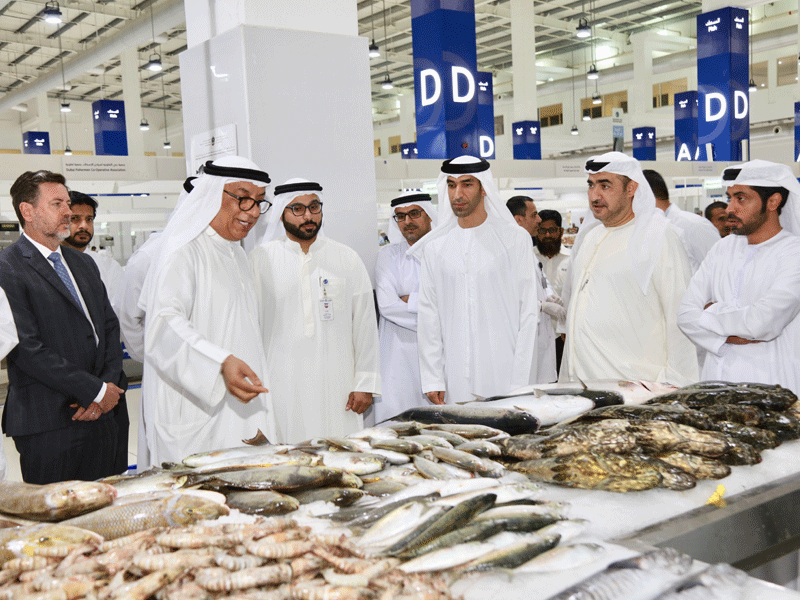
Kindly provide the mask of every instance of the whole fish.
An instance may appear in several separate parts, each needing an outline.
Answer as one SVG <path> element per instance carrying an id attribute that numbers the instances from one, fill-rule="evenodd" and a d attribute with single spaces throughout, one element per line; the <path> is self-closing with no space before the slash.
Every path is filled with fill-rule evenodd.
<path id="1" fill-rule="evenodd" d="M 549 395 L 564 394 L 577 395 L 590 394 L 585 397 L 590 398 L 592 393 L 603 392 L 612 392 L 621 395 L 626 405 L 642 404 L 654 397 L 678 389 L 677 387 L 670 384 L 647 381 L 601 380 L 589 380 L 581 383 L 579 388 L 574 382 L 545 384 L 535 384 L 521 388 L 514 393 L 533 393 L 534 389 Z"/>
<path id="2" fill-rule="evenodd" d="M 731 467 L 718 460 L 679 452 L 670 452 L 663 454 L 656 455 L 660 460 L 679 468 L 684 471 L 691 474 L 697 479 L 720 479 L 728 476 L 731 472 Z"/>
<path id="3" fill-rule="evenodd" d="M 428 425 L 425 429 L 428 431 L 446 431 L 463 437 L 469 440 L 491 438 L 506 437 L 509 435 L 500 429 L 478 424 L 458 423 L 440 423 Z"/>
<path id="4" fill-rule="evenodd" d="M 182 460 L 183 465 L 192 468 L 199 467 L 208 463 L 234 458 L 258 455 L 262 455 L 267 452 L 278 453 L 292 449 L 295 446 L 285 445 L 267 445 L 251 446 L 247 445 L 245 446 L 198 453 L 186 457 Z"/>
<path id="5" fill-rule="evenodd" d="M 497 443 L 482 439 L 480 440 L 473 440 L 459 445 L 456 449 L 485 458 L 497 458 L 502 456 L 502 449 Z"/>
<path id="6" fill-rule="evenodd" d="M 412 420 L 422 423 L 432 424 L 453 423 L 475 424 L 482 425 L 499 429 L 511 435 L 533 432 L 539 428 L 539 421 L 531 415 L 521 411 L 502 409 L 495 409 L 488 407 L 445 405 L 419 407 L 407 410 L 393 418 L 393 420 L 407 421 Z"/>
<path id="7" fill-rule="evenodd" d="M 542 426 L 551 426 L 574 418 L 594 409 L 596 405 L 592 400 L 584 397 L 568 395 L 564 396 L 557 395 L 555 396 L 525 396 L 506 398 L 492 402 L 491 407 L 513 409 L 527 412 L 539 420 Z"/>
<path id="8" fill-rule="evenodd" d="M 422 427 L 421 424 L 414 421 L 398 421 L 392 420 L 382 423 L 381 427 L 389 428 L 397 432 L 401 436 L 408 436 L 417 434 Z"/>
<path id="9" fill-rule="evenodd" d="M 367 441 L 385 439 L 394 439 L 398 437 L 399 433 L 397 430 L 389 427 L 370 427 L 354 433 L 352 433 L 346 436 L 348 438 L 355 438 L 367 440 Z"/>
<path id="10" fill-rule="evenodd" d="M 409 463 L 412 459 L 406 454 L 381 448 L 374 448 L 370 447 L 368 451 L 371 454 L 382 456 L 389 464 L 396 465 L 401 465 Z"/>
<path id="11" fill-rule="evenodd" d="M 647 462 L 657 469 L 662 478 L 659 487 L 679 491 L 695 488 L 697 480 L 692 474 L 688 473 L 680 468 L 654 457 L 641 454 L 635 453 L 636 457 Z"/>
<path id="12" fill-rule="evenodd" d="M 367 452 L 370 448 L 370 443 L 366 440 L 354 438 L 345 438 L 330 437 L 320 440 L 337 449 L 353 452 Z"/>
<path id="13" fill-rule="evenodd" d="M 526 460 L 567 455 L 579 452 L 591 451 L 625 453 L 633 451 L 636 446 L 636 440 L 628 421 L 620 419 L 608 419 L 585 425 L 572 425 L 560 428 L 558 432 L 546 437 L 527 438 L 515 437 L 499 440 L 498 444 L 503 450 L 505 455 Z"/>
<path id="14" fill-rule="evenodd" d="M 569 508 L 569 504 L 560 502 L 546 502 L 533 504 L 512 504 L 494 507 L 476 516 L 474 521 L 493 520 L 512 524 L 509 530 L 520 531 L 532 531 L 566 518 Z M 540 521 L 533 521 L 529 522 L 525 520 L 528 516 L 545 517 Z M 526 529 L 529 525 L 534 525 L 534 529 Z"/>
<path id="15" fill-rule="evenodd" d="M 481 401 L 496 403 L 500 401 L 511 399 L 523 399 L 540 398 L 546 401 L 551 401 L 559 396 L 564 397 L 582 398 L 591 402 L 592 408 L 597 407 L 624 404 L 624 398 L 619 392 L 612 390 L 595 390 L 586 388 L 570 387 L 552 387 L 548 389 L 542 385 L 537 385 L 528 391 L 527 388 L 508 395 L 492 396 Z"/>
<path id="16" fill-rule="evenodd" d="M 553 535 L 557 534 L 561 536 L 561 542 L 566 543 L 582 535 L 586 528 L 589 522 L 583 519 L 570 519 L 556 522 L 537 531 L 539 535 Z"/>
<path id="17" fill-rule="evenodd" d="M 291 496 L 268 490 L 238 491 L 226 492 L 226 504 L 231 508 L 237 509 L 244 513 L 253 515 L 268 516 L 280 515 L 295 511 L 299 508 L 300 502 Z"/>
<path id="18" fill-rule="evenodd" d="M 315 466 L 323 462 L 320 457 L 301 452 L 277 453 L 254 454 L 247 456 L 235 457 L 204 464 L 193 469 L 189 474 L 193 476 L 197 474 L 207 474 L 228 471 L 271 467 L 281 465 Z"/>
<path id="19" fill-rule="evenodd" d="M 467 563 L 497 549 L 497 544 L 491 541 L 483 541 L 481 542 L 470 542 L 434 550 L 401 564 L 398 568 L 404 572 L 411 573 L 438 571 L 444 571 Z"/>
<path id="20" fill-rule="evenodd" d="M 569 455 L 525 461 L 510 465 L 509 468 L 524 473 L 534 480 L 587 489 L 599 489 L 615 492 L 639 491 L 656 487 L 661 481 L 661 476 L 658 470 L 647 462 L 628 456 L 608 453 L 590 452 L 582 452 Z"/>
<path id="21" fill-rule="evenodd" d="M 343 471 L 326 467 L 294 466 L 278 466 L 259 469 L 250 469 L 226 472 L 209 475 L 203 482 L 203 486 L 215 488 L 228 487 L 246 489 L 296 490 L 340 483 L 343 475 Z"/>
<path id="22" fill-rule="evenodd" d="M 395 501 L 391 501 L 372 506 L 359 506 L 341 510 L 328 516 L 328 518 L 337 521 L 348 521 L 348 526 L 358 528 L 367 527 L 376 522 L 390 512 L 410 502 L 419 502 L 424 505 L 430 501 L 439 498 L 439 493 L 429 495 L 419 496 L 409 498 L 403 498 Z"/>
<path id="23" fill-rule="evenodd" d="M 56 547 L 63 547 L 68 550 L 61 554 L 66 555 L 70 549 L 84 546 L 88 544 L 99 546 L 103 541 L 103 537 L 94 532 L 62 523 L 41 523 L 33 525 L 4 529 L 0 530 L 0 565 L 8 560 L 16 557 L 33 556 L 41 553 L 46 554 Z"/>
<path id="24" fill-rule="evenodd" d="M 212 520 L 229 513 L 228 508 L 224 505 L 188 494 L 176 494 L 159 500 L 128 503 L 118 506 L 108 506 L 87 514 L 63 521 L 63 525 L 70 525 L 96 532 L 108 540 L 113 539 L 154 527 L 166 527 L 187 525 L 205 519 Z"/>
<path id="25" fill-rule="evenodd" d="M 577 421 L 583 423 L 606 419 L 625 419 L 630 421 L 649 420 L 669 421 L 705 430 L 712 428 L 713 421 L 706 412 L 691 409 L 679 404 L 648 404 L 644 405 L 632 405 L 612 406 L 595 409 L 581 416 Z"/>
<path id="26" fill-rule="evenodd" d="M 100 480 L 113 486 L 117 493 L 118 498 L 129 495 L 154 491 L 169 491 L 178 489 L 184 486 L 188 479 L 187 475 L 183 475 L 159 469 L 155 469 L 131 476 L 107 478 Z"/>
<path id="27" fill-rule="evenodd" d="M 370 444 L 373 448 L 387 450 L 404 454 L 410 455 L 419 453 L 424 449 L 423 445 L 417 442 L 409 440 L 408 438 L 397 438 L 393 439 L 370 440 Z"/>
<path id="28" fill-rule="evenodd" d="M 292 493 L 301 504 L 307 504 L 319 501 L 329 502 L 339 507 L 346 507 L 351 505 L 365 496 L 365 492 L 356 488 L 327 487 L 296 492 Z"/>
<path id="29" fill-rule="evenodd" d="M 364 483 L 362 488 L 364 492 L 372 496 L 383 498 L 391 495 L 407 487 L 406 484 L 398 481 L 388 480 L 379 480 L 374 482 Z"/>
<path id="30" fill-rule="evenodd" d="M 519 566 L 515 571 L 527 573 L 546 573 L 565 570 L 578 569 L 594 562 L 600 558 L 607 550 L 601 545 L 592 543 L 579 543 L 572 545 L 562 545 L 541 554 L 529 561 Z"/>
<path id="31" fill-rule="evenodd" d="M 495 569 L 513 569 L 528 562 L 535 557 L 557 546 L 561 536 L 557 535 L 535 535 L 509 546 L 489 553 L 461 567 L 458 572 L 465 573 Z"/>
<path id="32" fill-rule="evenodd" d="M 465 543 L 485 540 L 503 531 L 503 524 L 499 522 L 486 520 L 469 523 L 433 539 L 429 543 L 410 549 L 397 556 L 404 559 L 409 559 L 417 557 L 439 549 L 446 548 Z"/>
<path id="33" fill-rule="evenodd" d="M 438 437 L 450 443 L 451 447 L 455 447 L 469 441 L 467 438 L 447 431 L 430 429 L 428 430 L 422 429 L 425 433 L 427 435 Z"/>
<path id="34" fill-rule="evenodd" d="M 621 598 L 628 600 L 652 600 L 682 578 L 691 568 L 692 558 L 668 548 L 650 552 L 639 558 L 612 564 L 607 569 L 564 591 L 551 599 L 554 600 L 611 600 Z"/>
<path id="35" fill-rule="evenodd" d="M 485 459 L 456 449 L 438 448 L 433 448 L 431 452 L 440 460 L 463 469 L 488 477 L 499 477 L 505 472 L 505 468 L 500 464 L 489 459 Z"/>
<path id="36" fill-rule="evenodd" d="M 770 384 L 750 382 L 738 382 L 712 381 L 699 382 L 699 383 L 687 386 L 680 389 L 696 389 L 709 390 L 735 387 L 762 391 L 774 396 L 782 397 L 794 404 L 799 398 L 789 389 L 776 384 Z"/>
<path id="37" fill-rule="evenodd" d="M 756 406 L 763 409 L 777 411 L 782 411 L 787 409 L 797 400 L 796 396 L 784 393 L 773 393 L 759 387 L 750 387 L 738 384 L 734 386 L 709 389 L 682 388 L 654 398 L 649 402 L 654 403 L 677 400 L 689 407 L 701 409 L 705 406 L 717 404 L 739 404 Z"/>
<path id="38" fill-rule="evenodd" d="M 0 507 L 4 513 L 20 516 L 27 519 L 45 521 L 57 521 L 98 509 L 111 504 L 117 495 L 115 488 L 105 483 L 73 480 L 42 485 L 0 480 Z"/>
<path id="39" fill-rule="evenodd" d="M 322 461 L 325 466 L 340 470 L 357 475 L 364 475 L 379 472 L 386 466 L 387 460 L 385 457 L 375 454 L 368 454 L 356 452 L 341 451 L 337 452 L 321 451 L 317 453 L 322 459 Z"/>
<path id="40" fill-rule="evenodd" d="M 730 421 L 715 421 L 709 428 L 710 430 L 725 433 L 740 441 L 748 444 L 757 450 L 771 449 L 777 447 L 780 443 L 778 436 L 774 433 L 765 429 L 744 425 Z"/>
<path id="41" fill-rule="evenodd" d="M 418 434 L 419 435 L 410 436 L 403 438 L 408 440 L 417 442 L 423 446 L 423 450 L 428 450 L 435 446 L 449 448 L 453 448 L 453 445 L 445 439 L 439 436 L 434 435 Z"/>
<path id="42" fill-rule="evenodd" d="M 417 527 L 422 522 L 431 522 L 440 516 L 446 509 L 439 507 L 432 509 L 425 503 L 420 501 L 412 501 L 401 505 L 386 513 L 372 524 L 358 539 L 358 543 L 362 546 L 367 547 L 386 542 L 401 534 L 406 535 L 410 529 Z"/>
<path id="43" fill-rule="evenodd" d="M 433 461 L 421 456 L 415 456 L 413 460 L 414 465 L 423 476 L 429 479 L 435 479 L 444 480 L 452 478 L 449 471 L 443 467 L 441 463 Z"/>
<path id="44" fill-rule="evenodd" d="M 718 564 L 708 567 L 703 571 L 681 582 L 675 590 L 659 596 L 658 600 L 726 600 L 742 598 L 743 589 L 749 579 L 746 573 L 727 564 Z"/>
<path id="45" fill-rule="evenodd" d="M 713 458 L 725 455 L 729 447 L 724 437 L 713 432 L 701 431 L 685 425 L 664 421 L 637 421 L 630 424 L 630 429 L 636 437 L 636 444 L 645 451 L 652 453 L 661 453 L 671 451 L 683 452 L 705 456 Z"/>
<path id="46" fill-rule="evenodd" d="M 491 507 L 496 499 L 496 494 L 488 493 L 467 500 L 449 509 L 445 513 L 433 520 L 425 523 L 385 550 L 384 554 L 390 556 L 398 556 L 415 548 L 428 544 L 434 539 L 450 531 L 459 525 L 467 522 L 477 514 Z"/>

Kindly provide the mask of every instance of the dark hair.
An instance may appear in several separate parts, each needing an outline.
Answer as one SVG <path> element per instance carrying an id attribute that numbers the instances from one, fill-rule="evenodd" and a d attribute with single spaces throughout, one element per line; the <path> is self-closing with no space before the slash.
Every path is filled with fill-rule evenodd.
<path id="1" fill-rule="evenodd" d="M 780 194 L 781 198 L 781 202 L 778 207 L 777 214 L 780 215 L 783 207 L 787 201 L 789 192 L 786 188 L 778 186 L 774 187 L 753 186 L 749 186 L 759 195 L 762 201 L 762 213 L 766 213 L 766 205 L 769 198 L 776 193 Z"/>
<path id="2" fill-rule="evenodd" d="M 527 211 L 527 202 L 533 202 L 532 198 L 525 196 L 519 195 L 511 197 L 507 202 L 506 206 L 514 216 L 519 216 L 524 217 Z"/>
<path id="3" fill-rule="evenodd" d="M 712 219 L 712 213 L 714 209 L 720 208 L 726 210 L 728 205 L 724 202 L 720 201 L 716 201 L 709 204 L 705 209 L 704 214 L 707 219 L 710 220 Z"/>
<path id="4" fill-rule="evenodd" d="M 558 211 L 550 209 L 545 209 L 538 213 L 540 218 L 542 222 L 549 220 L 555 221 L 558 227 L 562 227 L 562 216 Z"/>
<path id="5" fill-rule="evenodd" d="M 669 195 L 668 188 L 661 174 L 654 170 L 650 169 L 647 169 L 642 171 L 651 188 L 656 199 L 665 200 L 669 201 Z"/>
<path id="6" fill-rule="evenodd" d="M 69 193 L 70 203 L 70 207 L 77 205 L 87 205 L 93 208 L 93 217 L 96 217 L 96 213 L 98 205 L 97 201 L 88 195 L 78 191 L 70 190 Z"/>
<path id="7" fill-rule="evenodd" d="M 45 183 L 53 183 L 66 185 L 66 181 L 63 175 L 45 170 L 41 170 L 36 172 L 27 171 L 18 177 L 10 189 L 10 194 L 12 198 L 12 204 L 18 219 L 23 228 L 25 227 L 25 222 L 19 207 L 21 203 L 25 202 L 35 205 L 39 197 L 39 185 Z"/>

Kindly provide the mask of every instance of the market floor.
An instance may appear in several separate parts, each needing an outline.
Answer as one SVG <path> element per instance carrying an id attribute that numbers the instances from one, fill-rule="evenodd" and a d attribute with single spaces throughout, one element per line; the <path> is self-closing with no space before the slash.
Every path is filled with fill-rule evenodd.
<path id="1" fill-rule="evenodd" d="M 129 440 L 129 465 L 135 465 L 137 460 L 137 442 L 138 420 L 140 407 L 141 393 L 141 388 L 139 383 L 130 385 L 126 393 L 130 421 Z M 3 435 L 3 446 L 7 463 L 7 472 L 6 479 L 10 481 L 22 481 L 19 463 L 19 456 L 12 438 Z"/>

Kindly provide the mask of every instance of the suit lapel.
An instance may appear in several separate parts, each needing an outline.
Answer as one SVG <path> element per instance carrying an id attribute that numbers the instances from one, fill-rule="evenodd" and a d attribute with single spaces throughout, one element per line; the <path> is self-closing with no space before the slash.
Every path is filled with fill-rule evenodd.
<path id="1" fill-rule="evenodd" d="M 38 249 L 22 235 L 19 242 L 22 253 L 36 272 L 56 289 L 60 293 L 74 306 L 83 313 L 83 309 L 79 303 L 74 299 L 56 272 L 52 264 L 40 253 Z"/>

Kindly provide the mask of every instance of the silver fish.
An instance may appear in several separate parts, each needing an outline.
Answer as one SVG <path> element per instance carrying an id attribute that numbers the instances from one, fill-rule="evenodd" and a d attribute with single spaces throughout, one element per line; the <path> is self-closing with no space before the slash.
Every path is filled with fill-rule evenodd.
<path id="1" fill-rule="evenodd" d="M 118 477 L 114 480 L 107 479 L 103 481 L 113 486 L 116 490 L 118 498 L 123 496 L 154 491 L 170 491 L 183 487 L 187 480 L 187 476 L 174 473 L 158 469 L 127 477 Z"/>
<path id="2" fill-rule="evenodd" d="M 484 476 L 493 477 L 500 477 L 505 472 L 505 468 L 500 464 L 489 459 L 484 459 L 456 449 L 437 448 L 433 448 L 432 451 L 435 457 L 443 461 Z"/>
<path id="3" fill-rule="evenodd" d="M 467 438 L 447 431 L 430 429 L 423 429 L 425 435 L 430 435 L 439 437 L 445 440 L 451 444 L 452 448 L 470 441 Z"/>
<path id="4" fill-rule="evenodd" d="M 364 475 L 379 472 L 386 466 L 387 459 L 382 456 L 374 454 L 366 454 L 359 452 L 352 452 L 342 451 L 336 452 L 322 451 L 317 453 L 322 459 L 324 465 L 328 467 L 339 469 L 343 471 L 357 475 Z"/>
<path id="5" fill-rule="evenodd" d="M 502 451 L 499 445 L 484 439 L 480 439 L 478 440 L 473 440 L 459 445 L 456 449 L 466 452 L 485 458 L 496 458 L 502 456 Z"/>
<path id="6" fill-rule="evenodd" d="M 489 553 L 463 566 L 459 571 L 465 573 L 501 568 L 508 569 L 513 569 L 529 561 L 535 557 L 555 547 L 560 542 L 560 535 L 536 535 L 512 545 Z"/>
<path id="7" fill-rule="evenodd" d="M 428 519 L 434 514 L 438 516 L 445 509 L 439 508 L 435 514 L 423 501 L 411 501 L 403 504 L 385 514 L 369 527 L 360 537 L 358 541 L 360 545 L 367 547 L 383 543 L 399 534 L 405 534 L 410 528 L 415 526 L 420 519 Z"/>
<path id="8" fill-rule="evenodd" d="M 440 436 L 423 434 L 420 434 L 406 437 L 404 439 L 416 442 L 422 445 L 424 450 L 428 450 L 435 446 L 449 448 L 453 448 L 453 445 L 448 441 Z"/>
<path id="9" fill-rule="evenodd" d="M 278 466 L 266 468 L 224 472 L 206 476 L 205 486 L 228 487 L 244 489 L 255 489 L 292 490 L 309 488 L 338 483 L 342 481 L 343 471 L 326 467 L 292 466 Z"/>
<path id="10" fill-rule="evenodd" d="M 365 492 L 359 489 L 355 488 L 325 487 L 325 488 L 314 489 L 297 492 L 293 494 L 301 504 L 307 504 L 319 501 L 328 502 L 340 507 L 346 507 L 351 505 L 365 496 Z"/>
<path id="11" fill-rule="evenodd" d="M 681 582 L 676 590 L 660 596 L 658 600 L 728 600 L 742 598 L 743 588 L 747 584 L 748 577 L 746 573 L 727 564 L 719 564 L 708 567 L 703 571 Z"/>
<path id="12" fill-rule="evenodd" d="M 433 430 L 446 431 L 463 437 L 467 439 L 481 439 L 490 438 L 507 437 L 508 435 L 505 431 L 488 426 L 479 424 L 457 423 L 439 423 L 426 426 L 427 431 Z"/>
<path id="13" fill-rule="evenodd" d="M 590 543 L 577 543 L 579 544 L 559 546 L 548 551 L 517 567 L 517 572 L 544 573 L 565 570 L 577 569 L 592 563 L 599 559 L 607 551 L 602 545 Z"/>
<path id="14" fill-rule="evenodd" d="M 345 436 L 348 438 L 354 438 L 366 440 L 393 439 L 397 438 L 399 434 L 398 430 L 388 427 L 371 427 Z"/>
<path id="15" fill-rule="evenodd" d="M 73 480 L 41 485 L 2 480 L 0 484 L 0 505 L 2 512 L 34 520 L 55 521 L 89 512 L 111 504 L 117 495 L 115 488 L 105 483 Z"/>
<path id="16" fill-rule="evenodd" d="M 279 453 L 256 454 L 240 457 L 234 457 L 214 462 L 210 462 L 193 469 L 192 474 L 209 473 L 257 468 L 263 468 L 281 465 L 314 466 L 319 465 L 322 461 L 321 457 L 299 452 L 289 454 Z"/>
<path id="17" fill-rule="evenodd" d="M 295 448 L 294 446 L 286 445 L 261 445 L 259 446 L 245 446 L 198 453 L 189 456 L 183 459 L 182 464 L 188 467 L 195 468 L 213 462 L 234 458 L 258 455 L 262 455 L 268 452 L 277 453 Z"/>
<path id="18" fill-rule="evenodd" d="M 297 499 L 287 495 L 268 490 L 231 491 L 226 494 L 226 504 L 231 508 L 235 508 L 246 514 L 265 516 L 281 515 L 298 509 L 300 504 Z"/>

